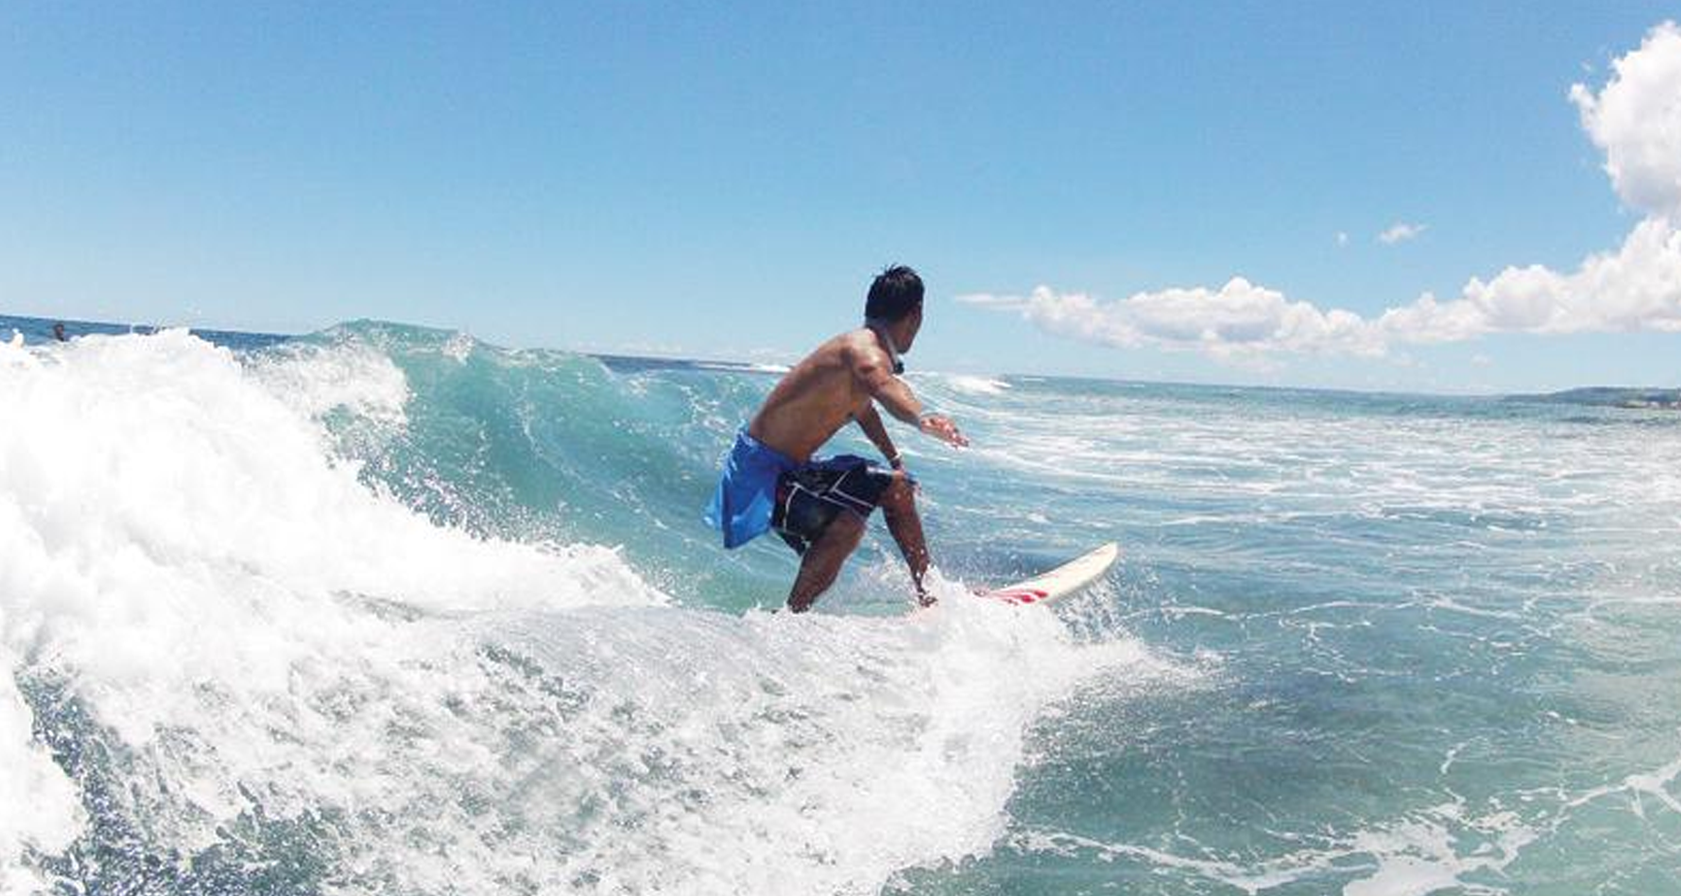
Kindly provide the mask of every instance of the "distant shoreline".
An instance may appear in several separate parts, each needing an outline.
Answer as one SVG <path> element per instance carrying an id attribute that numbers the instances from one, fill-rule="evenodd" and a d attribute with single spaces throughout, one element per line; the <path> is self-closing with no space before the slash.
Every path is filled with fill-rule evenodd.
<path id="1" fill-rule="evenodd" d="M 1661 387 L 1579 387 L 1552 393 L 1512 395 L 1505 396 L 1504 400 L 1509 401 L 1568 404 L 1633 409 L 1644 409 L 1681 410 L 1681 389 Z"/>

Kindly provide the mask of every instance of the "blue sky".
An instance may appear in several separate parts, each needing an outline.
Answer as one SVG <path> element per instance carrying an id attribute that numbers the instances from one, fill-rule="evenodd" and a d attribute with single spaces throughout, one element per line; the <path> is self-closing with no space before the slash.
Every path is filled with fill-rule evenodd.
<path id="1" fill-rule="evenodd" d="M 0 13 L 0 312 L 295 332 L 365 316 L 460 329 L 501 344 L 784 360 L 857 319 L 869 277 L 889 261 L 916 265 L 930 285 L 928 325 L 910 362 L 934 369 L 1441 391 L 1500 391 L 1601 383 L 1681 384 L 1681 282 L 1663 280 L 1681 249 L 1663 160 L 1613 181 L 1606 163 L 1650 146 L 1642 109 L 1662 108 L 1669 44 L 1654 37 L 1673 5 L 1630 3 L 819 5 L 318 5 L 10 3 Z M 1657 274 L 1570 277 L 1598 253 Z M 1610 91 L 1615 61 L 1638 54 L 1648 81 Z M 1539 286 L 1500 274 L 1532 264 L 1557 275 Z M 1379 326 L 1385 311 L 1413 307 L 1428 292 L 1438 305 Z M 1379 240 L 1399 224 L 1417 229 L 1409 239 Z"/>

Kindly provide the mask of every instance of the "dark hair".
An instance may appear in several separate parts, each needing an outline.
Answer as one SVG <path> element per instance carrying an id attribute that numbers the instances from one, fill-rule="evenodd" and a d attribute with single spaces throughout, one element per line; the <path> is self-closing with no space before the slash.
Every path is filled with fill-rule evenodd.
<path id="1" fill-rule="evenodd" d="M 899 320 L 921 307 L 924 295 L 924 287 L 919 275 L 911 268 L 902 264 L 889 267 L 874 279 L 869 291 L 865 311 L 865 318 L 891 322 Z"/>

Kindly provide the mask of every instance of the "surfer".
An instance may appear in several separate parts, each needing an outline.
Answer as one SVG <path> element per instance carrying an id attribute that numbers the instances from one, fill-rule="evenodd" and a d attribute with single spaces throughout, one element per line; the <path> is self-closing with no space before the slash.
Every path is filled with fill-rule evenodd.
<path id="1" fill-rule="evenodd" d="M 922 582 L 930 561 L 915 503 L 916 482 L 907 472 L 875 405 L 931 436 L 961 448 L 969 443 L 949 417 L 927 411 L 903 379 L 900 356 L 910 350 L 923 320 L 924 285 L 914 270 L 903 265 L 890 267 L 874 279 L 867 296 L 864 325 L 829 339 L 796 365 L 776 385 L 748 426 L 739 432 L 706 515 L 707 523 L 722 531 L 725 547 L 733 549 L 772 529 L 801 556 L 801 565 L 786 603 L 791 612 L 804 612 L 834 581 L 845 560 L 860 544 L 869 514 L 879 506 L 909 568 L 921 605 L 934 603 Z M 813 454 L 848 422 L 855 422 L 886 459 L 889 469 L 852 454 L 814 460 Z"/>

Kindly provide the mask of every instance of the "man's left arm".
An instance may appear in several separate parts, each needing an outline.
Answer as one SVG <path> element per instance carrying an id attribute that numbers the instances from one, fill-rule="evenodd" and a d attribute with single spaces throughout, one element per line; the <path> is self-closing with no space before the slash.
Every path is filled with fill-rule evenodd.
<path id="1" fill-rule="evenodd" d="M 903 464 L 899 453 L 891 439 L 880 416 L 873 403 L 866 405 L 865 410 L 855 416 L 856 422 L 868 438 L 879 450 L 894 469 L 902 469 Z"/>

